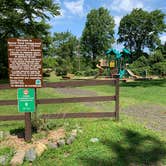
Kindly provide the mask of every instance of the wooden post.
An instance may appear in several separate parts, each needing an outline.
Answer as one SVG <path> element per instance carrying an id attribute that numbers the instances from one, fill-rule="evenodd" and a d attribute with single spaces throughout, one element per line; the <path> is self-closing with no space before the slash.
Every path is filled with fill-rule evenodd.
<path id="1" fill-rule="evenodd" d="M 115 117 L 118 122 L 119 118 L 119 78 L 116 79 L 115 90 L 116 99 L 115 102 L 115 116 L 117 117 Z"/>
<path id="2" fill-rule="evenodd" d="M 37 111 L 37 89 L 35 87 L 35 109 L 34 116 L 35 116 L 34 119 L 37 126 L 37 120 L 38 116 Z"/>
<path id="3" fill-rule="evenodd" d="M 31 126 L 31 114 L 32 113 L 29 112 L 25 113 L 25 140 L 26 142 L 30 142 L 31 140 L 32 135 Z"/>

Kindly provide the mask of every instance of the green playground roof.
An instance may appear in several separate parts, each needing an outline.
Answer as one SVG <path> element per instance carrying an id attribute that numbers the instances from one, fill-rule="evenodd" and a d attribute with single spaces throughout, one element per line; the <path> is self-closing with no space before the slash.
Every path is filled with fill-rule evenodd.
<path id="1" fill-rule="evenodd" d="M 125 54 L 129 54 L 130 56 L 131 53 L 128 49 L 124 48 L 123 47 L 123 51 Z"/>
<path id="2" fill-rule="evenodd" d="M 118 50 L 111 48 L 106 51 L 106 55 L 111 54 L 116 55 L 116 58 L 120 58 L 121 56 L 120 52 Z"/>

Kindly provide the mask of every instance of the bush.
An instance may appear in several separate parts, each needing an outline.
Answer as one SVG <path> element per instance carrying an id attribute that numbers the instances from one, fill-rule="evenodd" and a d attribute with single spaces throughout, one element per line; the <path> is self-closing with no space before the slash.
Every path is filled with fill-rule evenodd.
<path id="1" fill-rule="evenodd" d="M 156 75 L 165 76 L 166 76 L 166 61 L 162 61 L 164 62 L 154 63 L 156 64 L 152 65 L 152 73 Z"/>
<path id="2" fill-rule="evenodd" d="M 79 71 L 75 72 L 75 75 L 78 76 L 94 76 L 98 73 L 98 69 L 88 69 L 85 71 Z"/>
<path id="3" fill-rule="evenodd" d="M 142 56 L 140 57 L 130 65 L 131 68 L 135 68 L 144 67 L 149 65 L 149 60 L 144 56 Z"/>
<path id="4" fill-rule="evenodd" d="M 84 76 L 94 76 L 98 73 L 98 69 L 88 69 L 90 70 L 86 70 L 84 74 Z"/>
<path id="5" fill-rule="evenodd" d="M 76 71 L 75 74 L 77 76 L 84 76 L 85 75 L 85 71 Z"/>

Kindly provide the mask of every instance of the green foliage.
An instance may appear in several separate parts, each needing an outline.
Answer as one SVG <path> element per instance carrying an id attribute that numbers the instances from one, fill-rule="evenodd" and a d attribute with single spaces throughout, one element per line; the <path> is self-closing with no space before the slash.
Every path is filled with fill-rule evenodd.
<path id="1" fill-rule="evenodd" d="M 149 57 L 150 64 L 158 63 L 164 61 L 165 58 L 161 51 L 162 50 L 157 50 L 153 52 Z"/>
<path id="2" fill-rule="evenodd" d="M 76 64 L 77 64 L 76 62 L 78 54 L 78 45 L 79 43 L 76 37 L 69 32 L 63 32 L 61 33 L 54 33 L 53 40 L 53 42 L 52 47 L 54 51 L 54 56 L 56 56 L 56 60 L 57 62 L 56 67 L 56 71 L 57 75 L 64 75 L 68 73 L 72 73 L 76 71 L 76 68 L 78 68 Z"/>
<path id="3" fill-rule="evenodd" d="M 149 60 L 144 56 L 139 57 L 136 61 L 135 60 L 132 64 L 132 65 L 129 66 L 132 68 L 136 68 L 143 67 L 149 65 Z"/>
<path id="4" fill-rule="evenodd" d="M 152 65 L 153 73 L 154 74 L 156 74 L 162 76 L 166 76 L 166 61 L 164 61 L 162 62 L 156 63 Z"/>
<path id="5" fill-rule="evenodd" d="M 83 31 L 82 37 L 81 40 L 81 47 L 82 51 L 85 56 L 89 56 L 93 58 L 93 62 L 95 65 L 95 61 L 96 57 L 104 53 L 105 50 L 109 48 L 114 41 L 114 36 L 113 38 L 114 31 L 114 29 L 113 31 L 115 25 L 114 22 L 112 15 L 111 17 L 108 10 L 102 7 L 100 8 L 91 10 L 89 14 L 87 15 L 87 19 L 85 27 Z"/>
<path id="6" fill-rule="evenodd" d="M 141 52 L 143 51 L 144 47 L 149 47 L 147 48 L 153 49 L 160 44 L 159 35 L 159 33 L 161 33 L 165 31 L 166 26 L 164 22 L 164 20 L 165 14 L 161 12 L 163 11 L 157 10 L 156 10 L 149 12 L 145 11 L 141 9 L 133 9 L 133 11 L 129 14 L 128 14 L 121 19 L 118 33 L 119 35 L 119 39 L 117 40 L 121 43 L 122 43 L 131 50 L 136 52 L 137 57 L 139 57 Z"/>
<path id="7" fill-rule="evenodd" d="M 91 68 L 88 69 L 84 71 L 78 71 L 74 74 L 77 76 L 86 76 L 84 77 L 89 76 L 94 76 L 98 73 L 98 69 L 89 69 Z"/>
<path id="8" fill-rule="evenodd" d="M 30 38 L 41 38 L 43 42 L 43 51 L 44 55 L 49 53 L 48 52 L 48 46 L 50 43 L 50 35 L 49 28 L 50 30 L 50 25 L 45 22 L 50 19 L 50 15 L 55 16 L 60 14 L 59 11 L 59 6 L 52 0 L 26 0 L 28 1 L 17 0 L 9 1 L 5 0 L 1 0 L 0 3 L 0 66 L 3 65 L 3 67 L 1 67 L 0 73 L 0 77 L 4 77 L 4 72 L 5 74 L 8 65 L 7 62 L 7 38 L 14 37 L 19 38 L 17 37 Z"/>
<path id="9" fill-rule="evenodd" d="M 57 64 L 56 58 L 50 57 L 44 57 L 43 60 L 43 68 L 50 68 L 55 69 L 55 67 Z"/>

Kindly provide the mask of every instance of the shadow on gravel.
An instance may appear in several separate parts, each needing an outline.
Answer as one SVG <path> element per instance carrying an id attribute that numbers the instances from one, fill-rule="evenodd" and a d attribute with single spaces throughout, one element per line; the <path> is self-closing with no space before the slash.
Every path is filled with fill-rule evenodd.
<path id="1" fill-rule="evenodd" d="M 140 86 L 144 87 L 155 86 L 166 87 L 166 79 L 161 79 L 159 80 L 146 80 L 131 82 L 126 83 L 122 82 L 120 85 L 122 87 L 133 87 Z"/>
<path id="2" fill-rule="evenodd" d="M 110 150 L 110 157 L 97 156 L 94 154 L 92 154 L 88 156 L 83 156 L 80 158 L 83 163 L 88 166 L 97 166 L 95 165 L 102 166 L 133 166 L 140 165 L 145 166 L 149 165 L 157 166 L 161 165 L 162 166 L 161 160 L 166 158 L 166 143 L 162 142 L 154 137 L 147 135 L 143 135 L 137 132 L 131 130 L 125 129 L 121 129 L 120 132 L 122 136 L 122 139 L 113 141 L 108 139 L 103 140 L 102 143 L 105 146 Z"/>

